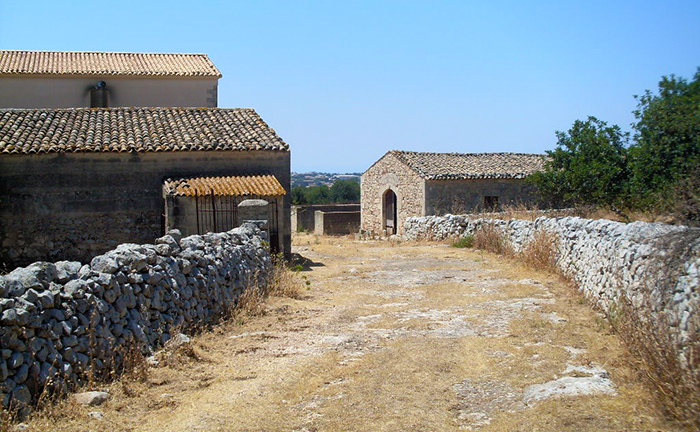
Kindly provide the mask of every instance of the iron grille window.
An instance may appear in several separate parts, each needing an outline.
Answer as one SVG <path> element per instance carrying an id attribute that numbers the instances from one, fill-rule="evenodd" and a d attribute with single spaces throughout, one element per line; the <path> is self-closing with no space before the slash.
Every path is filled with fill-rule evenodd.
<path id="1" fill-rule="evenodd" d="M 205 195 L 207 196 L 196 196 L 197 226 L 197 230 L 198 234 L 203 234 L 209 232 L 223 232 L 228 231 L 238 226 L 238 206 L 244 199 L 265 199 L 268 203 L 268 231 L 271 249 L 272 254 L 279 252 L 278 243 L 279 239 L 278 222 L 278 208 L 276 199 L 267 199 L 263 197 L 251 196 L 242 197 L 232 196 L 225 196 Z"/>
<path id="2" fill-rule="evenodd" d="M 498 209 L 498 196 L 484 196 L 484 206 L 485 210 L 490 211 L 497 211 Z"/>

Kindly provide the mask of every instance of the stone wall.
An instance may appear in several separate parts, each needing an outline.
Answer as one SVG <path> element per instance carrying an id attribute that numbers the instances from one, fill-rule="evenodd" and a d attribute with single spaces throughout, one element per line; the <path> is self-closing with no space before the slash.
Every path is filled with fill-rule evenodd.
<path id="1" fill-rule="evenodd" d="M 404 237 L 408 239 L 430 238 L 436 240 L 461 237 L 472 234 L 484 223 L 493 223 L 502 230 L 518 252 L 524 248 L 537 230 L 544 230 L 554 234 L 558 239 L 557 265 L 560 271 L 574 280 L 583 294 L 606 313 L 613 314 L 622 309 L 622 301 L 629 302 L 642 319 L 652 317 L 659 326 L 658 331 L 671 335 L 682 363 L 687 366 L 695 361 L 689 353 L 694 350 L 700 353 L 700 339 L 698 332 L 700 325 L 698 288 L 700 284 L 700 229 L 656 223 L 638 222 L 627 224 L 605 220 L 592 220 L 573 217 L 539 218 L 534 221 L 486 219 L 471 219 L 464 216 L 447 215 L 443 217 L 432 216 L 406 219 Z"/>
<path id="2" fill-rule="evenodd" d="M 458 180 L 429 180 L 426 184 L 426 215 L 461 214 L 486 210 L 484 200 L 485 196 L 497 197 L 499 210 L 504 206 L 521 204 L 528 205 L 536 203 L 534 188 L 523 179 L 472 179 Z"/>
<path id="3" fill-rule="evenodd" d="M 329 212 L 315 211 L 315 234 L 322 235 L 344 235 L 358 232 L 360 225 L 360 211 L 348 212 Z"/>
<path id="4" fill-rule="evenodd" d="M 265 283 L 272 268 L 271 258 L 265 244 L 266 237 L 255 224 L 248 223 L 225 233 L 195 235 L 181 238 L 179 231 L 172 231 L 152 244 L 121 244 L 115 249 L 93 258 L 89 264 L 66 261 L 53 263 L 37 262 L 25 268 L 19 268 L 0 278 L 0 399 L 4 407 L 12 406 L 26 413 L 30 404 L 50 381 L 60 388 L 70 388 L 89 374 L 102 374 L 119 370 L 124 354 L 133 348 L 148 354 L 169 340 L 175 333 L 213 320 L 236 300 L 241 291 L 255 284 Z"/>
<path id="5" fill-rule="evenodd" d="M 351 212 L 360 211 L 360 204 L 315 204 L 311 205 L 293 205 L 291 211 L 291 226 L 292 232 L 300 232 L 307 231 L 311 232 L 315 231 L 315 211 L 332 212 L 342 212 L 349 211 Z"/>
<path id="6" fill-rule="evenodd" d="M 393 154 L 388 153 L 363 173 L 361 179 L 361 228 L 365 231 L 380 234 L 386 229 L 383 211 L 383 196 L 390 188 L 397 196 L 397 214 L 398 234 L 403 233 L 402 221 L 411 216 L 425 216 L 425 180 L 396 158 Z"/>
<path id="7" fill-rule="evenodd" d="M 38 261 L 76 260 L 87 261 L 121 243 L 148 243 L 163 234 L 164 202 L 162 188 L 165 179 L 205 176 L 272 174 L 288 192 L 291 180 L 289 152 L 275 151 L 184 151 L 180 152 L 136 153 L 62 153 L 22 155 L 0 155 L 0 267 L 12 268 Z M 291 248 L 290 213 L 290 195 L 286 194 L 279 212 L 279 250 L 289 253 Z"/>

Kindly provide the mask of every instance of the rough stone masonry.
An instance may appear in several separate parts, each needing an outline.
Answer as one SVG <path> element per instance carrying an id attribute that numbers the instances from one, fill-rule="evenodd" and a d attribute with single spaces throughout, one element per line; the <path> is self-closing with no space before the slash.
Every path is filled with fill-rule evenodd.
<path id="1" fill-rule="evenodd" d="M 123 244 L 83 265 L 79 262 L 37 262 L 25 268 L 19 268 L 0 278 L 0 397 L 3 406 L 27 414 L 32 403 L 45 387 L 67 389 L 89 373 L 106 374 L 119 369 L 128 351 L 136 348 L 147 354 L 167 342 L 175 333 L 212 320 L 227 307 L 233 304 L 244 289 L 266 282 L 272 268 L 271 256 L 267 250 L 265 233 L 252 223 L 247 223 L 228 232 L 182 237 L 175 229 L 151 244 Z"/>

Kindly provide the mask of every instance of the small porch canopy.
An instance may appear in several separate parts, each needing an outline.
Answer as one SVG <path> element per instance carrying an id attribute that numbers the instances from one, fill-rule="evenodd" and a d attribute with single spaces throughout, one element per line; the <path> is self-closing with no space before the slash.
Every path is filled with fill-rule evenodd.
<path id="1" fill-rule="evenodd" d="M 274 175 L 257 175 L 255 176 L 233 176 L 169 179 L 164 182 L 163 193 L 165 200 L 165 230 L 177 228 L 185 235 L 227 231 L 240 225 L 238 214 L 238 204 L 247 199 L 262 199 L 268 202 L 268 228 L 272 245 L 277 241 L 280 213 L 282 206 L 282 197 L 287 193 Z"/>
<path id="2" fill-rule="evenodd" d="M 282 196 L 287 193 L 274 175 L 260 175 L 258 176 L 236 176 L 214 177 L 200 177 L 194 178 L 173 180 L 169 179 L 165 181 L 164 188 L 166 191 L 166 195 L 181 196 L 207 196 L 211 195 L 218 196 Z"/>

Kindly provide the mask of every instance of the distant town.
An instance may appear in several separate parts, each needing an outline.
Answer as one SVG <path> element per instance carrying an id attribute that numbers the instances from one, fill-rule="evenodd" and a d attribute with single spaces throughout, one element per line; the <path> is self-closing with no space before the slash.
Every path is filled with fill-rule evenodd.
<path id="1" fill-rule="evenodd" d="M 350 173 L 340 174 L 334 173 L 312 172 L 298 173 L 292 172 L 291 177 L 292 187 L 296 187 L 298 186 L 305 187 L 325 185 L 330 186 L 337 180 L 352 180 L 360 182 L 361 173 Z"/>

